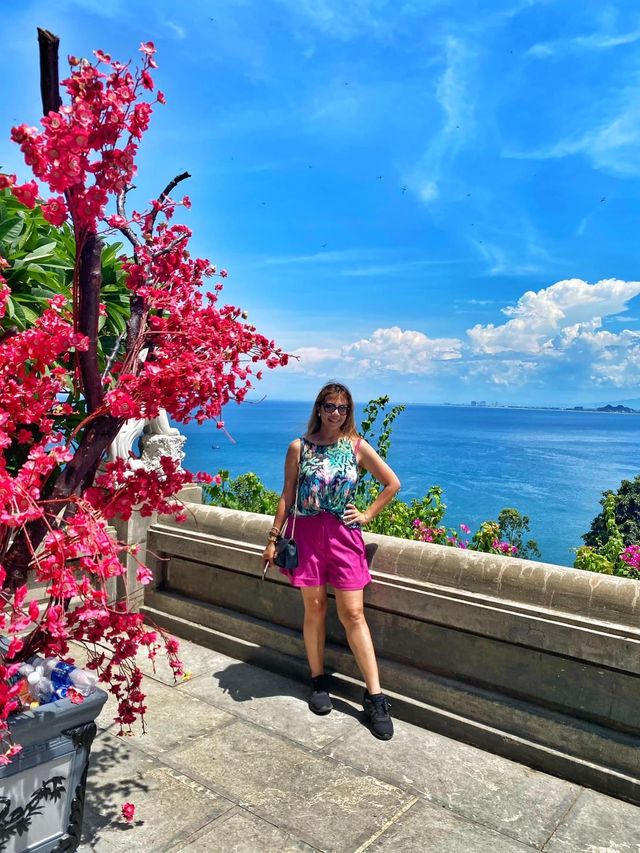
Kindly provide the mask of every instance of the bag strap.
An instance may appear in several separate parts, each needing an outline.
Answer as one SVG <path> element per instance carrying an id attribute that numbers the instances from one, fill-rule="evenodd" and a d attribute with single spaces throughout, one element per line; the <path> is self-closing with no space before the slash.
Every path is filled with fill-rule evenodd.
<path id="1" fill-rule="evenodd" d="M 290 538 L 294 538 L 295 527 L 297 515 L 297 509 L 299 490 L 301 467 L 302 454 L 304 439 L 300 436 L 300 449 L 298 465 L 298 471 L 296 485 L 295 501 L 294 503 L 293 522 L 292 529 Z M 281 537 L 283 534 L 289 518 L 285 518 L 279 534 Z"/>

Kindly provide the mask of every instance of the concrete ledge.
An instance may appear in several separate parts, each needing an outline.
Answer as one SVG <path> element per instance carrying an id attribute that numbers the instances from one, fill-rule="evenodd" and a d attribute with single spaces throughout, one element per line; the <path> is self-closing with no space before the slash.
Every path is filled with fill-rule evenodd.
<path id="1" fill-rule="evenodd" d="M 635 581 L 571 569 L 554 565 L 428 544 L 372 534 L 364 534 L 372 554 L 371 568 L 377 572 L 485 595 L 498 599 L 580 616 L 629 627 L 640 637 L 640 587 Z M 208 534 L 219 535 L 229 542 L 235 542 L 240 548 L 250 546 L 254 554 L 262 552 L 272 517 L 205 505 L 187 504 L 188 519 L 178 527 L 187 535 Z"/>
<path id="2" fill-rule="evenodd" d="M 398 697 L 406 718 L 555 774 L 640 803 L 640 583 L 514 559 L 377 536 L 365 536 L 374 581 L 366 590 L 367 615 L 376 645 L 385 689 Z M 262 584 L 260 557 L 271 518 L 201 505 L 188 504 L 188 520 L 181 526 L 162 518 L 150 528 L 147 541 L 156 589 L 147 589 L 144 612 L 176 632 L 221 651 L 305 679 L 307 670 L 301 634 L 302 608 L 299 593 L 275 572 Z M 329 608 L 327 663 L 346 684 L 358 684 L 359 675 L 334 610 Z"/>

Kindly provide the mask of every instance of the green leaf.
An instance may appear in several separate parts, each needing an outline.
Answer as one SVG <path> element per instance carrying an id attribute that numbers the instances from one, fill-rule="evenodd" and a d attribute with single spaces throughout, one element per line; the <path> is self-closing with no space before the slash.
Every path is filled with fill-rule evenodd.
<path id="1" fill-rule="evenodd" d="M 22 263 L 26 264 L 36 260 L 44 258 L 51 255 L 56 246 L 55 240 L 41 245 L 27 255 L 22 259 Z"/>
<path id="2" fill-rule="evenodd" d="M 9 296 L 6 301 L 5 305 L 6 309 L 6 315 L 9 319 L 13 319 L 15 315 L 15 303 L 13 297 Z"/>
<path id="3" fill-rule="evenodd" d="M 0 240 L 5 240 L 9 243 L 13 243 L 22 231 L 24 224 L 22 220 L 15 216 L 13 217 L 8 217 L 7 219 L 0 223 Z"/>
<path id="4" fill-rule="evenodd" d="M 25 326 L 32 325 L 37 322 L 38 316 L 34 311 L 24 305 L 16 304 L 15 309 L 15 318 Z"/>

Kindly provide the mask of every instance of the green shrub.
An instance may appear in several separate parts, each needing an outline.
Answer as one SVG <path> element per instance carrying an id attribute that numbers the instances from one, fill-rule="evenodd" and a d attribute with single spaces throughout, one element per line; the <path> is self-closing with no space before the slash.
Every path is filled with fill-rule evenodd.
<path id="1" fill-rule="evenodd" d="M 220 470 L 213 483 L 203 486 L 203 493 L 206 503 L 229 508 L 270 515 L 275 515 L 280 495 L 274 491 L 267 489 L 256 474 L 250 472 L 231 479 L 227 470 Z"/>

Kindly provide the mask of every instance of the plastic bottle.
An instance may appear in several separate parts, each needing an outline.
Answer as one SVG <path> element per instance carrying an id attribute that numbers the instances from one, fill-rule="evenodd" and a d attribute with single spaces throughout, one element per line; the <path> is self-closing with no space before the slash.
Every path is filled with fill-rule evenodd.
<path id="1" fill-rule="evenodd" d="M 87 696 L 96 689 L 97 677 L 94 673 L 78 668 L 71 664 L 67 664 L 56 660 L 54 665 L 50 667 L 50 660 L 45 661 L 45 675 L 49 669 L 51 682 L 53 686 L 54 691 L 59 698 L 66 696 L 68 688 L 72 687 L 83 696 Z"/>
<path id="2" fill-rule="evenodd" d="M 43 666 L 37 666 L 27 676 L 30 692 L 33 700 L 41 704 L 46 704 L 57 698 L 54 694 L 53 686 L 50 679 L 44 675 Z"/>

